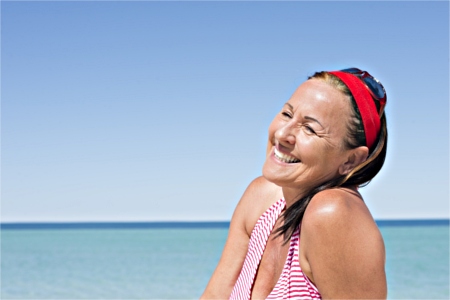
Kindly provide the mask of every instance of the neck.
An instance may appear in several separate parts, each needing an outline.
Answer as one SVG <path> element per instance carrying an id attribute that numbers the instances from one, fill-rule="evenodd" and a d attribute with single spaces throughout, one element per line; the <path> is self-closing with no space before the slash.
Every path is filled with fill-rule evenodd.
<path id="1" fill-rule="evenodd" d="M 307 195 L 308 191 L 308 190 L 304 189 L 304 190 L 292 188 L 284 187 L 281 188 L 283 198 L 285 199 L 286 204 L 286 208 L 290 207 L 291 205 Z M 362 198 L 358 190 L 358 186 L 350 186 L 346 187 L 340 187 L 338 188 L 342 189 L 359 197 Z"/>
<path id="2" fill-rule="evenodd" d="M 290 207 L 291 205 L 306 195 L 308 191 L 303 189 L 293 188 L 286 187 L 282 187 L 282 191 L 286 204 L 286 208 Z"/>

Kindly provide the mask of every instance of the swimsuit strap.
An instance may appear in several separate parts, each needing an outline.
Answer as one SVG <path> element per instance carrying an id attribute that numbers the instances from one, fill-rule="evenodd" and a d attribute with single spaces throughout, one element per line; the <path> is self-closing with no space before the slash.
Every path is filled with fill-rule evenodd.
<path id="1" fill-rule="evenodd" d="M 256 273 L 269 237 L 274 227 L 276 222 L 284 208 L 286 204 L 284 199 L 282 198 L 269 207 L 267 210 L 258 220 L 251 234 L 247 253 L 241 272 L 233 289 L 230 299 L 250 299 L 252 288 Z"/>
<path id="2" fill-rule="evenodd" d="M 282 198 L 272 205 L 258 220 L 251 234 L 247 254 L 241 271 L 231 294 L 230 299 L 237 299 L 242 300 L 251 298 L 251 294 L 254 281 L 260 263 L 269 237 L 274 227 L 276 222 L 286 205 L 285 200 Z M 283 270 L 277 283 L 272 291 L 266 299 L 321 299 L 321 295 L 314 285 L 301 270 L 299 259 L 300 228 L 297 228 L 293 234 L 290 241 L 290 246 Z"/>

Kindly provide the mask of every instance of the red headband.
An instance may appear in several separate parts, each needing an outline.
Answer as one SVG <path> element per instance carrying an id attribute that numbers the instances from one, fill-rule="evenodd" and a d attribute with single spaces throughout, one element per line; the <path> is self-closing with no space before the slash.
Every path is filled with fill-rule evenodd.
<path id="1" fill-rule="evenodd" d="M 371 95 L 362 80 L 352 74 L 339 71 L 327 72 L 336 76 L 348 87 L 352 94 L 360 113 L 365 133 L 367 147 L 371 148 L 375 142 L 379 132 L 380 128 L 380 119 L 374 102 Z"/>

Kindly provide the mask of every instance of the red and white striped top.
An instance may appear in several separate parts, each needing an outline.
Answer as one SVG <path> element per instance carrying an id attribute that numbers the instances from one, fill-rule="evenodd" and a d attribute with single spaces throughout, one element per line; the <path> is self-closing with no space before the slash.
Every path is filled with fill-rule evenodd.
<path id="1" fill-rule="evenodd" d="M 281 199 L 275 203 L 259 218 L 251 234 L 250 240 L 246 257 L 240 274 L 231 294 L 230 299 L 250 299 L 252 288 L 256 273 L 269 237 L 278 218 L 286 205 L 284 199 Z M 287 257 L 283 270 L 277 283 L 267 299 L 321 299 L 321 295 L 314 285 L 301 270 L 299 260 L 299 229 L 297 229 L 292 236 Z"/>

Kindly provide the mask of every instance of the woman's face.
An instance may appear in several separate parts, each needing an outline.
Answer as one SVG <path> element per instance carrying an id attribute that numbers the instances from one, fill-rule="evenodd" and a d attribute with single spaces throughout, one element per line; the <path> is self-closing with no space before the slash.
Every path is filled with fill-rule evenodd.
<path id="1" fill-rule="evenodd" d="M 345 173 L 351 151 L 344 148 L 344 142 L 347 132 L 347 123 L 351 115 L 351 105 L 348 97 L 340 91 L 320 79 L 310 79 L 301 85 L 276 116 L 269 127 L 269 143 L 268 154 L 263 169 L 263 174 L 266 179 L 280 186 L 293 187 L 310 188 Z"/>

